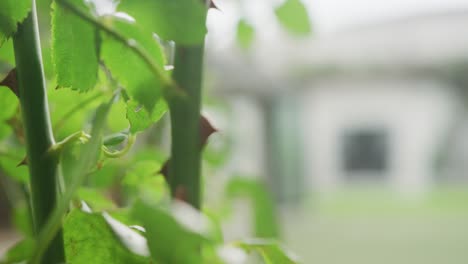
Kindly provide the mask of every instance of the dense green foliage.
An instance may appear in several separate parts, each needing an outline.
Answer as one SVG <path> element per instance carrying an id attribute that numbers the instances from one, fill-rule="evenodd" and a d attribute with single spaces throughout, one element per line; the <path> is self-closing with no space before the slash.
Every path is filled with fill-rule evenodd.
<path id="1" fill-rule="evenodd" d="M 0 76 L 5 77 L 22 55 L 40 63 L 36 69 L 26 65 L 18 66 L 21 104 L 14 92 L 18 84 L 5 84 L 0 89 L 0 172 L 12 181 L 15 197 L 15 225 L 25 238 L 7 253 L 4 263 L 14 263 L 27 260 L 33 263 L 49 263 L 47 251 L 64 250 L 66 263 L 232 263 L 254 252 L 266 263 L 296 263 L 276 241 L 268 240 L 224 242 L 220 229 L 220 221 L 227 217 L 224 211 L 232 201 L 240 196 L 252 198 L 256 235 L 270 239 L 277 238 L 279 232 L 274 219 L 274 207 L 265 188 L 258 182 L 237 178 L 227 185 L 222 210 L 203 206 L 201 211 L 194 209 L 199 206 L 186 195 L 185 191 L 195 189 L 194 197 L 203 197 L 198 179 L 194 186 L 170 186 L 171 181 L 161 175 L 163 166 L 170 156 L 162 151 L 164 117 L 170 106 L 172 124 L 182 129 L 172 135 L 179 154 L 184 152 L 185 135 L 198 135 L 199 113 L 186 113 L 199 108 L 207 9 L 200 0 L 107 1 L 109 5 L 103 10 L 95 1 L 73 0 L 54 0 L 51 7 L 43 0 L 39 8 L 51 13 L 52 27 L 45 29 L 42 51 L 36 38 L 27 43 L 18 37 L 17 28 L 25 35 L 23 20 L 36 23 L 36 10 L 29 0 L 1 0 L 0 8 Z M 293 32 L 305 33 L 310 30 L 305 10 L 298 0 L 290 0 L 276 11 L 280 21 Z M 255 29 L 244 20 L 240 20 L 238 30 L 239 44 L 246 49 L 254 41 Z M 217 152 L 208 145 L 205 150 L 205 162 L 209 168 L 217 168 L 225 162 L 226 149 Z M 176 54 L 175 73 L 165 54 L 171 53 L 160 43 L 173 40 L 182 54 Z M 42 126 L 53 128 L 44 138 L 37 134 L 37 113 L 47 120 Z M 45 80 L 48 89 L 37 90 L 35 85 L 28 82 L 30 75 Z M 39 186 L 47 170 L 57 171 L 50 186 L 44 182 Z M 31 155 L 46 137 L 50 145 L 47 150 Z M 52 198 L 34 197 L 30 200 L 30 190 L 48 194 Z M 46 100 L 33 101 L 36 92 L 42 93 Z M 52 209 L 38 214 L 37 209 L 46 205 Z M 38 224 L 38 215 L 47 216 L 47 222 Z M 198 152 L 203 148 L 201 142 L 192 140 Z M 292 14 L 298 7 L 300 14 L 299 23 Z M 33 135 L 38 138 L 27 151 L 25 145 L 32 142 Z M 37 170 L 30 164 L 42 164 L 44 168 Z M 176 164 L 184 164 L 183 158 L 178 157 Z M 185 164 L 201 163 L 199 159 Z M 184 123 L 191 123 L 184 132 Z M 142 135 L 134 146 L 135 137 Z M 39 109 L 33 107 L 38 104 L 45 107 Z M 49 159 L 54 162 L 48 164 L 42 162 Z M 195 165 L 184 170 L 197 169 Z M 55 235 L 60 239 L 52 243 Z M 47 38 L 50 32 L 50 45 Z M 306 27 L 297 24 L 306 23 Z"/>
<path id="2" fill-rule="evenodd" d="M 31 2 L 27 0 L 4 0 L 0 2 L 0 47 L 4 42 L 4 41 L 12 35 L 17 29 L 17 23 L 25 19 L 28 13 L 31 8 Z"/>

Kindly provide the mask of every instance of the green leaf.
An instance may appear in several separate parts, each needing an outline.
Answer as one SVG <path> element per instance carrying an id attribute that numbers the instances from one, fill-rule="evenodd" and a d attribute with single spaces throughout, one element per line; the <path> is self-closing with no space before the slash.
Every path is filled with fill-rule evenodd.
<path id="1" fill-rule="evenodd" d="M 126 101 L 122 98 L 122 99 L 115 103 L 112 108 L 109 114 L 107 122 L 107 127 L 109 130 L 109 132 L 116 132 L 127 131 L 129 127 L 129 122 L 127 118 L 126 117 L 127 105 Z"/>
<path id="2" fill-rule="evenodd" d="M 17 24 L 24 20 L 31 9 L 31 0 L 1 0 L 0 3 L 0 48 L 5 41 L 5 40 L 11 36 L 16 32 L 17 28 Z"/>
<path id="3" fill-rule="evenodd" d="M 85 129 L 84 125 L 88 125 L 94 113 L 94 111 L 99 105 L 101 103 L 108 100 L 108 96 L 98 89 L 95 89 L 86 93 L 78 93 L 70 89 L 49 89 L 48 92 L 50 115 L 53 126 L 54 134 L 56 134 L 57 139 L 62 139 L 73 133 Z"/>
<path id="4" fill-rule="evenodd" d="M 128 139 L 128 135 L 127 133 L 119 132 L 107 136 L 104 138 L 103 143 L 106 146 L 116 146 L 122 143 L 127 139 Z"/>
<path id="5" fill-rule="evenodd" d="M 2 86 L 0 86 L 0 121 L 4 121 L 9 119 L 10 118 L 15 114 L 19 104 L 18 98 L 16 96 L 9 88 Z"/>
<path id="6" fill-rule="evenodd" d="M 64 240 L 67 263 L 74 264 L 86 264 L 91 263 L 102 264 L 107 263 L 122 264 L 133 263 L 131 264 L 151 263 L 149 259 L 145 257 L 137 255 L 128 250 L 117 238 L 113 231 L 101 214 L 87 213 L 77 210 L 73 210 L 67 217 L 64 224 Z"/>
<path id="7" fill-rule="evenodd" d="M 172 40 L 179 44 L 188 45 L 195 45 L 203 42 L 207 31 L 205 23 L 206 21 L 207 8 L 203 5 L 203 1 L 197 0 L 154 0 L 150 1 L 144 0 L 123 0 L 119 6 L 118 9 L 131 15 L 137 18 L 137 23 L 142 25 L 144 28 L 148 28 L 152 30 L 161 38 L 167 40 Z"/>
<path id="8" fill-rule="evenodd" d="M 153 74 L 144 61 L 126 46 L 109 36 L 104 36 L 102 46 L 101 57 L 108 68 L 121 85 L 126 88 L 132 98 L 145 107 L 148 111 L 152 111 L 156 103 L 161 97 L 162 84 L 158 77 Z M 144 32 L 131 21 L 120 19 L 116 17 L 107 17 L 106 21 L 113 29 L 128 38 L 128 43 L 132 45 L 139 45 L 162 69 L 165 64 L 165 59 L 161 48 L 150 32 Z"/>
<path id="9" fill-rule="evenodd" d="M 270 194 L 264 185 L 257 180 L 245 177 L 233 177 L 226 187 L 226 194 L 230 199 L 241 197 L 249 198 L 251 200 L 254 219 L 253 218 L 254 226 L 254 231 L 256 236 L 264 238 L 273 238 L 278 237 L 279 231 L 279 226 L 276 220 L 275 207 Z"/>
<path id="10" fill-rule="evenodd" d="M 81 187 L 77 192 L 77 196 L 84 201 L 95 211 L 111 210 L 116 209 L 116 205 L 114 204 L 112 200 L 107 197 L 101 192 L 98 189 L 86 187 Z"/>
<path id="11" fill-rule="evenodd" d="M 241 48 L 246 49 L 250 47 L 253 42 L 254 38 L 255 30 L 246 20 L 242 19 L 238 22 L 237 29 L 237 41 Z"/>
<path id="12" fill-rule="evenodd" d="M 247 251 L 248 253 L 255 252 L 259 254 L 263 259 L 266 264 L 275 264 L 279 263 L 284 264 L 295 264 L 299 263 L 298 257 L 294 254 L 285 249 L 280 243 L 274 240 L 258 239 L 251 239 L 247 240 L 244 240 L 235 244 Z"/>
<path id="13" fill-rule="evenodd" d="M 26 237 L 30 236 L 34 236 L 32 218 L 29 205 L 27 201 L 21 201 L 19 202 L 15 202 L 14 206 L 12 219 L 13 219 L 14 226 L 22 235 Z"/>
<path id="14" fill-rule="evenodd" d="M 140 197 L 155 203 L 160 201 L 165 198 L 169 197 L 169 190 L 167 186 L 166 182 L 164 178 L 156 175 L 161 168 L 161 163 L 154 160 L 136 160 L 131 165 L 122 181 L 122 184 L 127 190 L 131 195 L 130 196 L 135 198 Z"/>
<path id="15" fill-rule="evenodd" d="M 24 147 L 20 148 L 15 148 L 11 147 L 7 150 L 3 151 L 3 149 L 0 149 L 0 152 L 5 152 L 13 155 L 3 157 L 3 155 L 0 159 L 0 168 L 4 171 L 6 176 L 8 176 L 18 182 L 28 184 L 29 182 L 29 172 L 27 166 L 17 166 L 22 160 L 26 155 Z"/>
<path id="16" fill-rule="evenodd" d="M 97 81 L 98 61 L 96 34 L 95 28 L 89 23 L 83 20 L 63 7 L 53 2 L 52 25 L 52 56 L 57 78 L 57 83 L 59 87 L 68 87 L 81 92 L 85 92 L 91 90 L 95 85 Z M 72 0 L 74 4 L 89 13 L 82 0 Z"/>
<path id="17" fill-rule="evenodd" d="M 135 133 L 143 131 L 150 127 L 153 124 L 160 120 L 165 113 L 167 112 L 168 108 L 167 104 L 164 100 L 160 99 L 156 104 L 150 115 L 147 109 L 143 108 L 136 102 L 132 100 L 128 101 L 127 106 L 127 118 L 130 124 L 130 132 L 134 134 Z"/>
<path id="18" fill-rule="evenodd" d="M 0 54 L 0 74 L 5 73 L 5 75 L 9 71 L 11 70 L 11 66 L 16 64 L 15 63 L 14 52 L 13 45 L 13 41 L 9 40 L 1 44 L 1 39 L 0 42 L 0 47 L 2 48 Z M 1 80 L 4 77 L 0 77 Z"/>
<path id="19" fill-rule="evenodd" d="M 300 0 L 286 0 L 283 5 L 279 6 L 275 11 L 277 17 L 281 25 L 287 29 L 290 33 L 297 35 L 306 35 L 311 32 L 311 28 L 310 21 L 306 8 Z"/>
<path id="20" fill-rule="evenodd" d="M 18 263 L 24 261 L 26 261 L 31 255 L 35 243 L 34 239 L 30 238 L 25 238 L 17 243 L 11 248 L 7 251 L 4 258 L 0 263 Z"/>
<path id="21" fill-rule="evenodd" d="M 124 170 L 123 166 L 118 160 L 114 159 L 109 159 L 101 168 L 91 173 L 89 177 L 89 184 L 95 188 L 109 188 L 119 180 L 119 176 L 121 176 L 120 172 Z"/>
<path id="22" fill-rule="evenodd" d="M 181 218 L 188 222 L 197 225 L 200 219 L 196 219 L 199 215 L 194 216 L 191 210 L 196 211 L 187 205 L 178 204 L 178 212 L 166 210 L 150 206 L 142 202 L 137 202 L 133 210 L 134 217 L 142 223 L 146 230 L 149 248 L 153 259 L 160 263 L 201 263 L 200 247 L 205 239 L 201 234 L 192 230 L 180 222 Z M 174 217 L 178 214 L 179 218 Z"/>

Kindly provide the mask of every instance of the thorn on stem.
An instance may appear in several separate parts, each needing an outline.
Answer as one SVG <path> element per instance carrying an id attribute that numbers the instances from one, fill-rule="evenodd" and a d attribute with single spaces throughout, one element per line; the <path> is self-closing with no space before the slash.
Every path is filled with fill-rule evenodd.
<path id="1" fill-rule="evenodd" d="M 214 133 L 218 131 L 217 129 L 213 127 L 207 118 L 202 115 L 200 117 L 199 126 L 200 142 L 200 146 L 199 150 L 201 151 L 206 144 L 209 137 Z M 169 174 L 169 167 L 170 159 L 168 159 L 163 165 L 160 170 L 160 171 L 155 174 L 162 174 L 166 180 L 168 182 L 169 182 L 168 178 Z"/>
<path id="2" fill-rule="evenodd" d="M 15 68 L 11 70 L 7 75 L 0 83 L 0 85 L 8 87 L 19 99 L 19 90 L 18 86 L 17 77 L 16 68 Z"/>
<path id="3" fill-rule="evenodd" d="M 16 167 L 22 167 L 20 166 L 28 165 L 28 160 L 27 156 L 26 157 L 25 156 L 21 162 L 20 160 L 20 164 L 19 162 Z"/>
<path id="4" fill-rule="evenodd" d="M 217 9 L 215 10 L 220 10 L 216 4 L 215 4 L 213 0 L 210 0 L 209 7 L 210 8 Z"/>

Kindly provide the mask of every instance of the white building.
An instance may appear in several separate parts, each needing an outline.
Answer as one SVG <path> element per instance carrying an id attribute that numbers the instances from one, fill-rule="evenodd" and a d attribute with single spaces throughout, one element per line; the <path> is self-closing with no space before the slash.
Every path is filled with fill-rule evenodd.
<path id="1" fill-rule="evenodd" d="M 249 134 L 249 140 L 236 140 L 234 155 L 243 157 L 235 159 L 234 167 L 247 169 L 248 173 L 268 175 L 273 178 L 273 188 L 280 198 L 296 196 L 311 189 L 325 191 L 352 186 L 356 183 L 384 186 L 402 193 L 417 194 L 427 189 L 439 178 L 463 174 L 467 151 L 463 144 L 464 96 L 468 86 L 468 68 L 463 66 L 468 60 L 468 11 L 454 11 L 446 13 L 436 13 L 411 17 L 306 40 L 282 38 L 274 45 L 266 40 L 258 40 L 249 55 L 236 49 L 211 51 L 209 61 L 215 76 L 214 86 L 219 93 L 234 102 L 235 127 L 240 139 Z M 440 161 L 450 165 L 451 170 L 439 170 Z M 264 157 L 258 157 L 258 148 L 266 149 Z M 268 170 L 263 170 L 262 160 L 266 160 Z"/>

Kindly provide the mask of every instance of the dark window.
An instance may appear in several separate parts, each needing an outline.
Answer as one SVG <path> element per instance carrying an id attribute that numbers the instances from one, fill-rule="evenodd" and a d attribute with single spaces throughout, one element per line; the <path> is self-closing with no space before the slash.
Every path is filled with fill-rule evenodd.
<path id="1" fill-rule="evenodd" d="M 388 163 L 387 158 L 388 160 L 388 137 L 386 131 L 383 129 L 362 129 L 356 130 L 346 132 L 344 136 L 343 149 L 343 154 L 344 168 L 346 172 L 383 172 L 387 169 Z"/>

